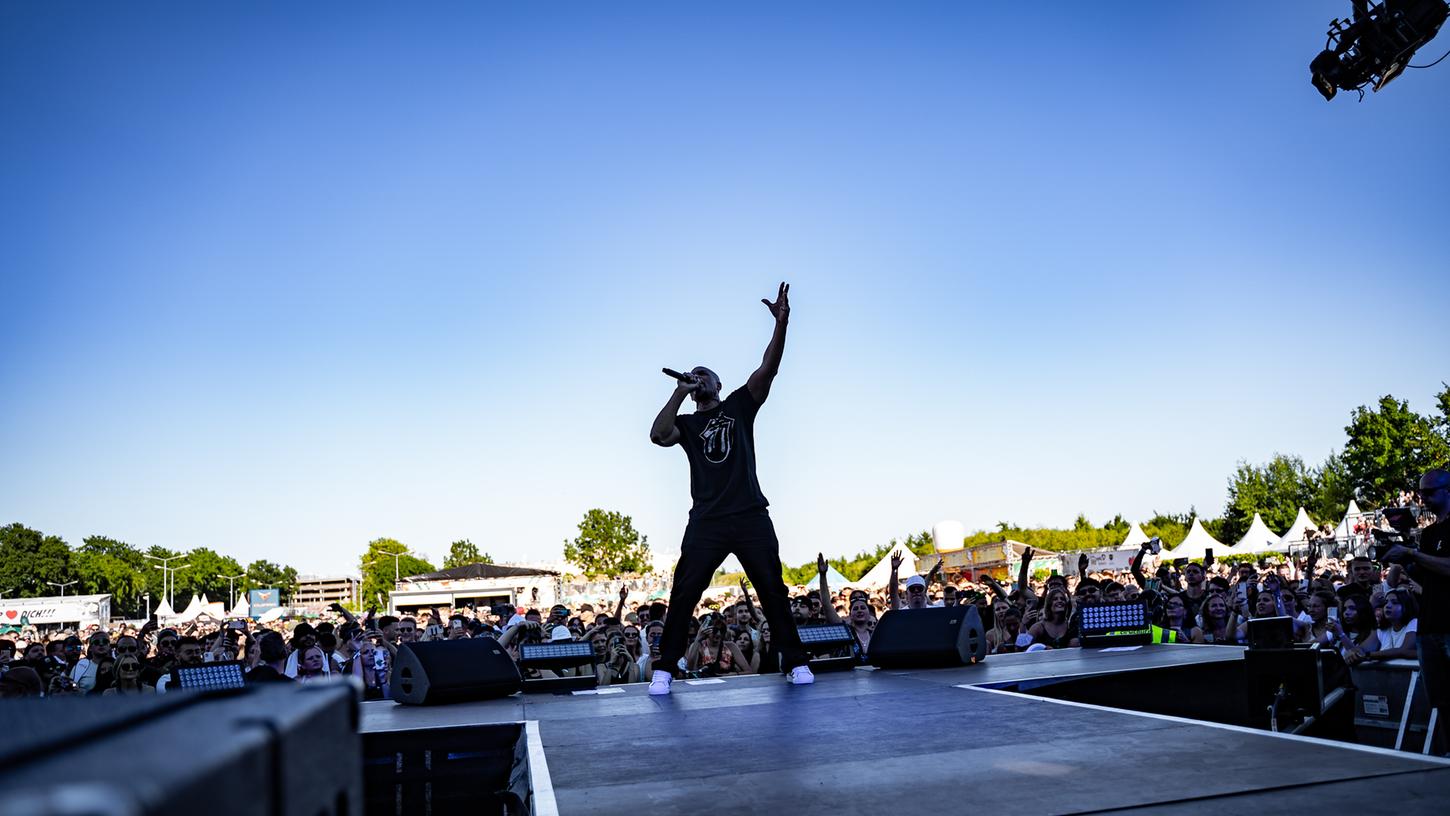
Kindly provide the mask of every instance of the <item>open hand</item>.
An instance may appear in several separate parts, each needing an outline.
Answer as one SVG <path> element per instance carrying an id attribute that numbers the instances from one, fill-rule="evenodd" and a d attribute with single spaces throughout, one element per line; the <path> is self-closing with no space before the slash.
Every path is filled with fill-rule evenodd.
<path id="1" fill-rule="evenodd" d="M 790 309 L 788 299 L 789 285 L 783 281 L 779 287 L 777 300 L 774 302 L 764 299 L 762 301 L 770 311 L 772 315 L 778 322 L 788 320 Z"/>
<path id="2" fill-rule="evenodd" d="M 1089 564 L 1089 559 L 1087 553 L 1081 553 L 1077 563 L 1079 576 L 1086 577 Z"/>
<path id="3" fill-rule="evenodd" d="M 827 571 L 828 567 L 826 560 L 822 554 L 818 552 L 817 567 L 818 573 L 821 575 L 825 575 Z"/>
<path id="4" fill-rule="evenodd" d="M 625 601 L 629 595 L 629 591 L 627 586 L 622 586 L 619 592 L 619 598 L 621 602 Z"/>
<path id="5" fill-rule="evenodd" d="M 890 565 L 893 572 L 898 571 L 903 561 L 903 554 L 898 550 L 891 553 Z"/>

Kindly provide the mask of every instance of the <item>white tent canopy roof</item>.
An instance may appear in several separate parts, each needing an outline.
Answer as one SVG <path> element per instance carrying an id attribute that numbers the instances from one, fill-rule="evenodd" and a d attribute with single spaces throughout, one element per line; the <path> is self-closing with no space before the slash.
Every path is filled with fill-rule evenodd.
<path id="1" fill-rule="evenodd" d="M 1355 524 L 1363 514 L 1357 504 L 1355 500 L 1351 499 L 1349 503 L 1344 517 L 1334 531 L 1334 537 L 1341 540 L 1346 539 L 1354 534 L 1354 528 Z"/>
<path id="2" fill-rule="evenodd" d="M 250 607 L 245 592 L 240 598 L 237 604 L 232 608 L 226 617 L 233 618 L 243 618 L 250 617 Z"/>
<path id="3" fill-rule="evenodd" d="M 157 607 L 154 613 L 159 620 L 166 620 L 176 617 L 176 613 L 167 600 L 163 598 Z"/>
<path id="4" fill-rule="evenodd" d="M 1142 543 L 1148 541 L 1149 538 L 1137 522 L 1132 524 L 1125 540 L 1116 548 L 1120 550 L 1130 550 L 1135 552 L 1140 548 Z"/>
<path id="5" fill-rule="evenodd" d="M 1272 532 L 1263 521 L 1259 513 L 1255 513 L 1249 529 L 1234 546 L 1235 551 L 1247 554 L 1274 552 L 1283 552 L 1281 537 Z"/>
<path id="6" fill-rule="evenodd" d="M 1305 530 L 1317 530 L 1317 526 L 1301 505 L 1294 521 L 1283 535 L 1280 542 L 1285 549 L 1292 545 L 1303 545 L 1307 543 Z"/>
<path id="7" fill-rule="evenodd" d="M 875 565 L 858 581 L 852 585 L 872 589 L 885 587 L 890 578 L 890 562 L 893 553 L 902 553 L 902 562 L 898 578 L 903 581 L 912 575 L 917 574 L 917 558 L 905 544 L 898 543 Z"/>
<path id="8" fill-rule="evenodd" d="M 1228 548 L 1207 532 L 1198 518 L 1194 518 L 1191 528 L 1184 541 L 1172 550 L 1165 553 L 1167 557 L 1173 559 L 1186 558 L 1192 560 L 1205 558 L 1208 548 L 1213 548 L 1217 554 L 1224 554 Z"/>
<path id="9" fill-rule="evenodd" d="M 183 621 L 190 621 L 194 620 L 206 610 L 207 601 L 204 595 L 194 595 L 190 603 L 180 616 Z"/>

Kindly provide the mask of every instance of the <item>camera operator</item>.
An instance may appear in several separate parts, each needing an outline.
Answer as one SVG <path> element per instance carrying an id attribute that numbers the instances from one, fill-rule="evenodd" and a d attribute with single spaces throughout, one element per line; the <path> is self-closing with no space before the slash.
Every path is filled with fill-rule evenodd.
<path id="1" fill-rule="evenodd" d="M 1436 522 L 1420 531 L 1418 548 L 1397 544 L 1385 551 L 1383 561 L 1407 564 L 1411 577 L 1423 587 L 1418 628 L 1418 652 L 1421 672 L 1431 703 L 1442 711 L 1450 711 L 1450 642 L 1450 471 L 1435 469 L 1424 472 L 1419 483 L 1419 494 L 1426 508 L 1435 513 Z"/>

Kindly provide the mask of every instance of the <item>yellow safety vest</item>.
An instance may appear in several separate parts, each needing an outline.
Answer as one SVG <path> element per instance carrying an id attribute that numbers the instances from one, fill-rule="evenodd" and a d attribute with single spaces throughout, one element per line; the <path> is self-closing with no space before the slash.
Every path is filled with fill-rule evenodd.
<path id="1" fill-rule="evenodd" d="M 1177 630 L 1165 629 L 1156 625 L 1152 625 L 1152 643 L 1157 644 L 1166 642 L 1171 643 L 1176 643 L 1178 634 Z"/>

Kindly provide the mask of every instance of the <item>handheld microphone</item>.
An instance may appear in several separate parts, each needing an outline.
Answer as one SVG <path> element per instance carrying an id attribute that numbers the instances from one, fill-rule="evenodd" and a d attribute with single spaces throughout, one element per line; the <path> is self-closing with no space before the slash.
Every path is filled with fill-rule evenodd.
<path id="1" fill-rule="evenodd" d="M 666 367 L 661 370 L 666 375 L 672 377 L 681 382 L 691 382 L 693 378 L 674 370 Z"/>

